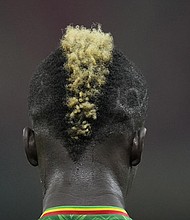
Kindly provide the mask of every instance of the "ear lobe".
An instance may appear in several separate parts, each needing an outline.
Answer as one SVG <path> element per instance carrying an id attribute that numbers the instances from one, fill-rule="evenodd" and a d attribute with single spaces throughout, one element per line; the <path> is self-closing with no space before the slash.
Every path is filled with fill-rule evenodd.
<path id="1" fill-rule="evenodd" d="M 36 166 L 38 165 L 37 151 L 36 147 L 35 138 L 35 134 L 33 130 L 27 127 L 23 129 L 23 142 L 25 150 L 26 155 L 28 160 L 31 165 Z"/>
<path id="2" fill-rule="evenodd" d="M 141 161 L 142 151 L 144 147 L 144 140 L 146 133 L 146 128 L 142 127 L 144 128 L 142 128 L 138 131 L 133 139 L 132 147 L 131 152 L 130 162 L 131 166 L 137 166 Z"/>

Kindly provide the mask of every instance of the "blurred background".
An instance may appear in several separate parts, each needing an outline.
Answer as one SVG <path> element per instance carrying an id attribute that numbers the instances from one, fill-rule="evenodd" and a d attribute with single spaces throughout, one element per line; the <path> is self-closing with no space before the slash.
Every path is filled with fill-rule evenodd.
<path id="1" fill-rule="evenodd" d="M 101 22 L 104 32 L 111 32 L 115 40 L 115 45 L 123 51 L 143 72 L 148 82 L 150 94 L 149 109 L 146 126 L 148 131 L 142 163 L 139 168 L 133 188 L 128 198 L 127 210 L 134 220 L 186 220 L 190 219 L 190 214 L 188 210 L 190 202 L 190 132 L 189 128 L 190 122 L 190 41 L 190 1 L 186 0 L 116 0 L 58 0 L 54 1 L 46 0 L 32 0 L 28 1 L 20 0 L 0 0 L 0 133 L 0 214 L 2 219 L 17 220 L 23 219 L 32 220 L 37 220 L 41 213 L 42 205 L 42 197 L 37 168 L 31 167 L 26 160 L 22 143 L 22 128 L 29 125 L 27 111 L 27 102 L 28 86 L 31 76 L 39 62 L 59 45 L 59 41 L 65 28 L 69 24 L 82 24 L 88 27 L 94 22 Z"/>

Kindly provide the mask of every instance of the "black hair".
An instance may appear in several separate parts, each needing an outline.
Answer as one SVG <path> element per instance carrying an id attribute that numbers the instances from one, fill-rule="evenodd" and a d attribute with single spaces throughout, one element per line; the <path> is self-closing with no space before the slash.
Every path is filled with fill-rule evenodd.
<path id="1" fill-rule="evenodd" d="M 125 57 L 123 53 L 114 48 L 113 53 L 112 62 L 110 62 L 108 67 L 109 71 L 105 84 L 101 89 L 100 95 L 93 100 L 97 107 L 97 120 L 90 120 L 92 131 L 89 136 L 80 136 L 78 140 L 71 139 L 68 132 L 69 124 L 66 117 L 69 110 L 66 104 L 67 91 L 66 86 L 68 82 L 69 72 L 63 67 L 67 60 L 66 56 L 62 49 L 63 48 L 58 48 L 45 59 L 41 62 L 33 76 L 30 83 L 30 90 L 28 99 L 29 115 L 33 122 L 33 128 L 37 131 L 42 131 L 45 127 L 51 132 L 53 136 L 64 141 L 64 145 L 67 149 L 72 159 L 76 161 L 84 151 L 86 146 L 93 141 L 99 141 L 114 133 L 134 132 L 141 128 L 144 124 L 147 110 L 148 99 L 147 90 L 147 84 L 145 78 L 135 64 Z"/>

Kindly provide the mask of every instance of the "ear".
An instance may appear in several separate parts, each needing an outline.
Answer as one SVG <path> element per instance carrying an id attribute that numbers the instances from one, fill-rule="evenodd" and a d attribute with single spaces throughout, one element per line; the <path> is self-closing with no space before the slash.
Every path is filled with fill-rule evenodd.
<path id="1" fill-rule="evenodd" d="M 131 151 L 130 160 L 130 165 L 132 166 L 136 166 L 140 163 L 143 149 L 144 147 L 144 139 L 146 135 L 146 128 L 142 127 L 144 128 L 142 128 L 138 131 L 133 139 Z"/>
<path id="2" fill-rule="evenodd" d="M 38 165 L 37 151 L 36 146 L 35 139 L 35 135 L 33 130 L 27 127 L 26 126 L 23 130 L 23 141 L 26 155 L 28 160 L 31 165 L 36 166 Z"/>

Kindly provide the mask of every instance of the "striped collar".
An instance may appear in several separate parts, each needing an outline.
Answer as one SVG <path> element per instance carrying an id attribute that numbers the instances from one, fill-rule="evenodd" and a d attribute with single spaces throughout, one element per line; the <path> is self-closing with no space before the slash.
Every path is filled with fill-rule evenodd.
<path id="1" fill-rule="evenodd" d="M 120 215 L 124 216 L 129 217 L 128 213 L 122 208 L 118 207 L 110 206 L 56 206 L 58 207 L 54 207 L 46 209 L 43 213 L 40 218 L 51 216 L 62 215 Z"/>

